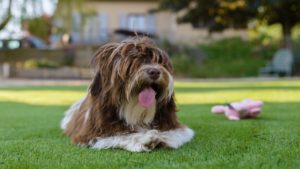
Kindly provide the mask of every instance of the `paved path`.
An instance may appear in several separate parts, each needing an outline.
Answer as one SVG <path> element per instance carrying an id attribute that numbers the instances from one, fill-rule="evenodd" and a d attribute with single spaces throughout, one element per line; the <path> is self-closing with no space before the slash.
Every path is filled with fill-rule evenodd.
<path id="1" fill-rule="evenodd" d="M 74 86 L 79 85 L 87 85 L 92 81 L 90 80 L 78 80 L 50 79 L 10 79 L 0 78 L 0 87 L 15 86 L 36 86 L 57 85 L 70 85 Z M 287 80 L 291 80 L 300 81 L 300 77 L 295 77 L 297 78 L 227 78 L 207 79 L 179 78 L 175 79 L 176 81 L 189 82 L 231 82 L 238 81 L 236 82 L 247 81 L 268 81 Z"/>
<path id="2" fill-rule="evenodd" d="M 52 86 L 59 85 L 80 85 L 85 85 L 89 84 L 90 80 L 72 80 L 54 79 L 6 79 L 0 78 L 0 87 L 17 86 L 43 86 L 54 85 Z"/>

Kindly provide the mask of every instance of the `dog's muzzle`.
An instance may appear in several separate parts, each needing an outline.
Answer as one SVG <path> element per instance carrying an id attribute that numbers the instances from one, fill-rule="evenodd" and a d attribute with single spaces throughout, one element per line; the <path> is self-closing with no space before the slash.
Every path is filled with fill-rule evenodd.
<path id="1" fill-rule="evenodd" d="M 161 73 L 159 69 L 155 68 L 149 68 L 147 69 L 146 70 L 147 74 L 149 77 L 151 79 L 155 81 L 155 80 L 159 79 Z"/>

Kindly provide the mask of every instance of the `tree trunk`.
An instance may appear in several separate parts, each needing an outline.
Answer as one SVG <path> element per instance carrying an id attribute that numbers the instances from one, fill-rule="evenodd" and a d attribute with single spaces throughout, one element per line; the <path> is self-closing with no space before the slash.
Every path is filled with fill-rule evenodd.
<path id="1" fill-rule="evenodd" d="M 287 23 L 282 23 L 282 27 L 283 43 L 283 47 L 285 48 L 292 49 L 292 30 L 293 26 L 291 24 Z"/>
<path id="2" fill-rule="evenodd" d="M 10 20 L 12 16 L 11 11 L 12 4 L 12 0 L 10 0 L 9 3 L 7 14 L 6 18 L 0 23 L 0 31 L 5 28 L 5 27 L 8 23 Z"/>

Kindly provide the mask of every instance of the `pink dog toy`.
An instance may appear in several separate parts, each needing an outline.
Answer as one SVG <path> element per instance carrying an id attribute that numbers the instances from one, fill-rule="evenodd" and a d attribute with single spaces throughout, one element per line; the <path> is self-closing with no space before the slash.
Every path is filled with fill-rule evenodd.
<path id="1" fill-rule="evenodd" d="M 262 101 L 247 99 L 244 100 L 240 102 L 235 102 L 228 104 L 221 106 L 223 105 L 218 105 L 213 107 L 211 111 L 217 114 L 224 113 L 226 117 L 230 120 L 239 120 L 242 118 L 255 118 L 260 114 L 263 103 Z"/>

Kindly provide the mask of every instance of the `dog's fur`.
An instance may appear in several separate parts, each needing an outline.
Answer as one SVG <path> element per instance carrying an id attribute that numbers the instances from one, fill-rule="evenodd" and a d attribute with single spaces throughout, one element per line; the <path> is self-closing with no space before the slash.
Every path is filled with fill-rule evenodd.
<path id="1" fill-rule="evenodd" d="M 183 144 L 191 140 L 194 134 L 192 130 L 182 125 L 177 121 L 176 112 L 176 107 L 174 99 L 172 69 L 173 69 L 169 58 L 167 54 L 156 46 L 149 38 L 143 37 L 137 37 L 118 43 L 109 43 L 101 47 L 96 53 L 92 61 L 92 64 L 95 70 L 95 76 L 89 88 L 87 96 L 73 105 L 67 112 L 61 123 L 61 127 L 74 143 L 94 148 L 123 148 L 127 150 L 136 152 L 149 151 L 159 146 L 177 148 Z M 150 87 L 155 90 L 156 94 L 155 104 L 147 108 L 143 107 L 138 104 L 138 93 L 146 87 Z M 159 70 L 160 74 L 158 78 L 153 80 L 147 72 L 150 69 Z"/>

